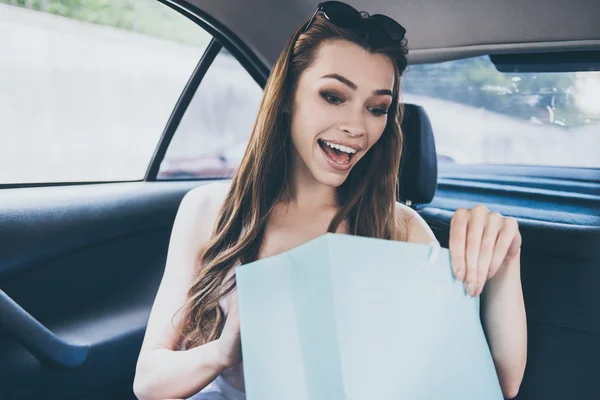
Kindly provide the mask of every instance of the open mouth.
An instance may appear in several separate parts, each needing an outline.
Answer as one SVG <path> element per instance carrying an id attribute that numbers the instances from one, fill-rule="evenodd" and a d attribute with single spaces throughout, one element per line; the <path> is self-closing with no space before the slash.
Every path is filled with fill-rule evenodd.
<path id="1" fill-rule="evenodd" d="M 344 165 L 348 165 L 357 151 L 348 147 L 337 144 L 334 144 L 321 139 L 318 140 L 319 145 L 323 151 L 326 155 L 330 159 L 335 163 L 342 166 Z"/>

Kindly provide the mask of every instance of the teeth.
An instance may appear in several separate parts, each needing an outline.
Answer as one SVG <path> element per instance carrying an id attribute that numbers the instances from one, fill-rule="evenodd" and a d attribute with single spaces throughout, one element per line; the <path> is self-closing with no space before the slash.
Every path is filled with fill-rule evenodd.
<path id="1" fill-rule="evenodd" d="M 326 145 L 330 147 L 341 151 L 347 153 L 351 154 L 355 154 L 356 152 L 357 151 L 349 147 L 337 144 L 329 143 L 331 142 L 324 141 Z"/>

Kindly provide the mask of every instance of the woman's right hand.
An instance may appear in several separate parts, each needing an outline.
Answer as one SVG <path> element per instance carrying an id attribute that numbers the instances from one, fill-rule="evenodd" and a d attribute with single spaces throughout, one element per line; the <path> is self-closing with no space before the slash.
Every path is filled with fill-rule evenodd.
<path id="1" fill-rule="evenodd" d="M 230 368 L 242 362 L 240 326 L 238 310 L 237 291 L 234 291 L 231 295 L 229 307 L 226 318 L 226 321 L 222 333 L 218 340 L 220 349 L 222 362 L 226 368 Z"/>

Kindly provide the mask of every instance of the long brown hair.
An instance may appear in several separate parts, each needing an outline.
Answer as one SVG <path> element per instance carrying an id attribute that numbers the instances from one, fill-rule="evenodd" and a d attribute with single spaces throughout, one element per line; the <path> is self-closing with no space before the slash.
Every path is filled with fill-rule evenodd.
<path id="1" fill-rule="evenodd" d="M 319 46 L 328 41 L 343 40 L 355 43 L 372 53 L 384 54 L 390 57 L 395 66 L 394 96 L 388 114 L 386 127 L 381 137 L 354 167 L 346 180 L 337 190 L 338 201 L 341 206 L 328 228 L 328 232 L 335 232 L 340 224 L 346 220 L 349 234 L 393 240 L 406 240 L 406 222 L 396 216 L 395 201 L 399 194 L 398 173 L 403 140 L 400 125 L 402 109 L 399 99 L 400 78 L 407 65 L 406 55 L 408 51 L 406 42 L 381 45 L 371 43 L 365 30 L 354 30 L 338 27 L 319 15 L 307 32 L 303 32 L 306 23 L 299 27 L 288 43 L 275 64 L 266 85 L 258 113 L 245 154 L 235 175 L 218 216 L 212 238 L 198 257 L 197 277 L 187 294 L 186 311 L 180 336 L 184 348 L 191 348 L 217 339 L 224 322 L 224 316 L 218 302 L 235 288 L 235 274 L 224 283 L 226 274 L 238 264 L 243 264 L 256 260 L 260 250 L 268 218 L 274 206 L 289 192 L 288 181 L 292 148 L 290 132 L 294 92 L 300 76 L 315 59 Z"/>

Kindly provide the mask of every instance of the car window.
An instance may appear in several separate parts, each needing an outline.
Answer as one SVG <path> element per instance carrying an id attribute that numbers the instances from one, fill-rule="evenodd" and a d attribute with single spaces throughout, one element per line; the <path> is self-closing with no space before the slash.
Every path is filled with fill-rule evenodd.
<path id="1" fill-rule="evenodd" d="M 0 0 L 0 184 L 29 183 L 138 180 L 143 178 L 170 115 L 182 91 L 211 39 L 210 35 L 192 21 L 156 0 L 16 1 Z"/>
<path id="2" fill-rule="evenodd" d="M 232 176 L 239 165 L 246 148 L 260 104 L 262 89 L 243 67 L 227 50 L 223 47 L 207 71 L 192 99 L 174 135 L 160 167 L 157 179 L 223 178 Z"/>
<path id="3" fill-rule="evenodd" d="M 599 168 L 600 130 L 600 72 L 533 73 L 501 73 L 495 67 L 488 56 L 441 63 L 413 65 L 408 68 L 403 83 L 403 101 L 422 105 L 429 114 L 434 132 L 441 170 L 445 163 L 474 164 L 499 164 L 583 167 Z"/>

